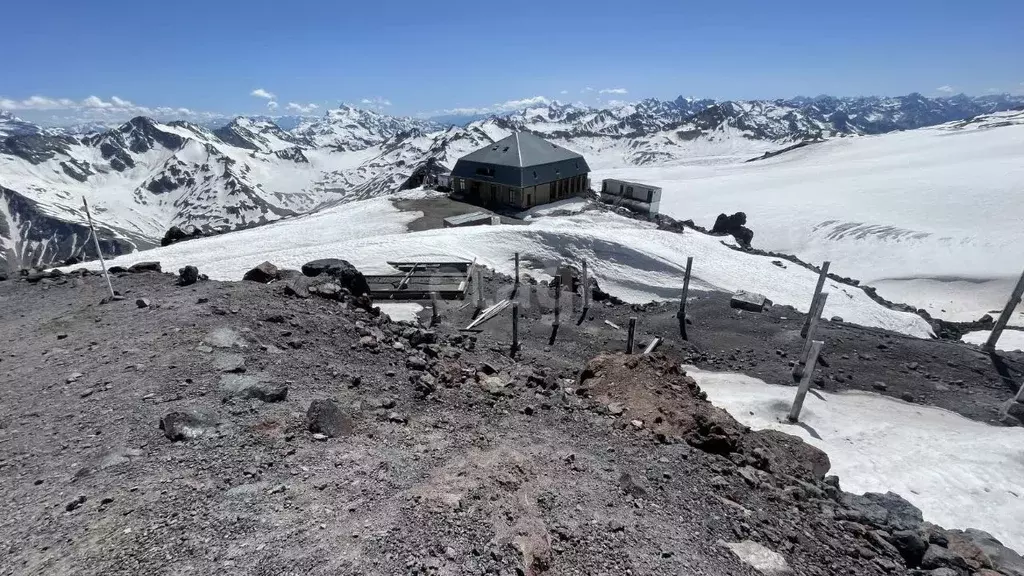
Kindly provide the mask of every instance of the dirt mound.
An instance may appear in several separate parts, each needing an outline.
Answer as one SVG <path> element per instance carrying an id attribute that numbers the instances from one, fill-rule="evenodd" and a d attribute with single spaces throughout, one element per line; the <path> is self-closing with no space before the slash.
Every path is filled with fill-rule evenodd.
<path id="1" fill-rule="evenodd" d="M 633 427 L 648 429 L 660 443 L 683 441 L 703 451 L 727 457 L 736 454 L 738 458 L 761 470 L 788 474 L 806 480 L 822 480 L 830 467 L 828 456 L 823 452 L 790 435 L 771 431 L 753 431 L 738 422 L 724 410 L 712 405 L 695 381 L 686 374 L 677 363 L 659 354 L 642 356 L 619 354 L 604 354 L 589 361 L 581 374 L 577 393 L 591 397 L 604 406 L 608 413 L 623 416 Z"/>

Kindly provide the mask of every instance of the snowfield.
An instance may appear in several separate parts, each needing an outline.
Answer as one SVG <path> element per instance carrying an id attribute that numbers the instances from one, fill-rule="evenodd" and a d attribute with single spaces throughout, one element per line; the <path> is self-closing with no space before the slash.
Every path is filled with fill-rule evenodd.
<path id="1" fill-rule="evenodd" d="M 595 158 L 590 164 L 601 167 L 592 175 L 595 189 L 603 178 L 634 180 L 663 187 L 662 212 L 710 227 L 719 213 L 746 212 L 756 247 L 794 254 L 815 264 L 831 259 L 833 273 L 858 279 L 877 288 L 882 297 L 923 308 L 936 317 L 961 321 L 975 320 L 1002 307 L 1024 266 L 1024 188 L 1024 111 L 989 115 L 976 122 L 958 122 L 930 128 L 872 136 L 836 138 L 756 162 L 709 166 L 694 165 L 610 167 L 615 159 Z M 1010 324 L 1024 326 L 1024 309 L 1019 309 Z"/>
<path id="2" fill-rule="evenodd" d="M 798 437 L 828 453 L 832 464 L 831 473 L 839 475 L 843 489 L 854 493 L 894 491 L 921 509 L 926 520 L 949 528 L 977 528 L 990 532 L 1010 548 L 1024 552 L 1024 429 L 996 427 L 972 421 L 946 410 L 908 403 L 875 394 L 856 392 L 836 394 L 814 391 L 806 397 L 799 426 L 785 421 L 797 388 L 769 384 L 740 374 L 705 372 L 686 365 L 687 373 L 694 378 L 714 403 L 751 428 L 779 430 Z"/>
<path id="3" fill-rule="evenodd" d="M 417 212 L 400 212 L 388 198 L 376 198 L 346 204 L 323 212 L 229 234 L 183 242 L 113 259 L 109 264 L 126 266 L 139 261 L 159 260 L 169 272 L 191 263 L 216 280 L 240 280 L 245 272 L 266 259 L 281 267 L 296 268 L 316 258 L 337 257 L 349 260 L 365 273 L 391 272 L 387 260 L 411 260 L 429 255 L 473 260 L 504 273 L 513 274 L 515 252 L 520 252 L 525 272 L 540 279 L 551 277 L 558 263 L 580 263 L 584 258 L 603 288 L 630 302 L 646 302 L 656 299 L 677 299 L 680 291 L 687 256 L 694 256 L 693 289 L 733 291 L 743 289 L 763 293 L 777 304 L 788 304 L 806 312 L 818 275 L 799 266 L 778 267 L 768 258 L 735 251 L 722 244 L 721 239 L 698 233 L 680 234 L 656 230 L 652 225 L 605 212 L 545 217 L 523 226 L 483 226 L 406 232 L 406 225 L 421 215 Z M 828 281 L 826 288 L 831 294 L 824 316 L 842 316 L 846 322 L 885 328 L 918 337 L 931 337 L 930 325 L 917 315 L 890 310 L 873 302 L 862 290 Z M 423 190 L 410 192 L 409 197 L 423 197 Z"/>
<path id="4" fill-rule="evenodd" d="M 1010 351 L 1024 351 L 1024 330 L 1014 330 L 1008 329 L 1003 331 L 996 345 L 997 350 Z M 981 345 L 987 341 L 992 331 L 985 330 L 972 332 L 963 335 L 962 341 L 970 344 Z"/>

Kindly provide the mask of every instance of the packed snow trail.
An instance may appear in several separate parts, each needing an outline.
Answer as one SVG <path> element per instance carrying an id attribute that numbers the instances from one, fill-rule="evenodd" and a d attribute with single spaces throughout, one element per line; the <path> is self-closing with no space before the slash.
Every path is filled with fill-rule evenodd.
<path id="1" fill-rule="evenodd" d="M 842 488 L 852 493 L 895 491 L 923 511 L 925 520 L 949 528 L 977 528 L 991 533 L 1009 547 L 1024 552 L 1024 429 L 987 426 L 942 409 L 908 403 L 875 394 L 860 392 L 827 393 L 818 391 L 806 397 L 798 426 L 785 421 L 797 388 L 770 384 L 741 374 L 709 372 L 686 366 L 687 371 L 707 393 L 710 401 L 750 428 L 779 430 L 796 436 L 828 453 L 832 464 L 831 473 L 839 476 Z"/>

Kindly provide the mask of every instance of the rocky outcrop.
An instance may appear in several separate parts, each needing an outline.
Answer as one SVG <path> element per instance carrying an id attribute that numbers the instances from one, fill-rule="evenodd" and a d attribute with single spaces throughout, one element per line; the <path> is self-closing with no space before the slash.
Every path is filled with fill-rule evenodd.
<path id="1" fill-rule="evenodd" d="M 359 296 L 370 293 L 370 289 L 363 274 L 349 262 L 342 259 L 331 258 L 312 261 L 302 265 L 302 273 L 308 277 L 317 277 L 321 275 L 326 275 L 336 279 L 340 285 L 354 295 Z"/>
<path id="2" fill-rule="evenodd" d="M 746 213 L 738 212 L 732 215 L 722 214 L 718 216 L 710 233 L 714 235 L 732 235 L 741 246 L 750 247 L 753 237 L 753 232 L 745 226 L 747 219 Z"/>

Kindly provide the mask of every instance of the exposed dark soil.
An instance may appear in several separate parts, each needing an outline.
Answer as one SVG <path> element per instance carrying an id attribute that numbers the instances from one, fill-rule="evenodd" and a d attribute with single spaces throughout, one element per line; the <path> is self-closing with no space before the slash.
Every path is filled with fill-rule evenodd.
<path id="1" fill-rule="evenodd" d="M 288 298 L 279 284 L 202 282 L 181 288 L 170 274 L 118 274 L 113 280 L 126 299 L 101 305 L 107 285 L 97 276 L 0 282 L 0 492 L 0 574 L 758 574 L 723 545 L 751 540 L 783 556 L 794 574 L 908 574 L 898 533 L 906 515 L 898 498 L 884 497 L 878 504 L 842 495 L 835 479 L 820 479 L 823 454 L 783 434 L 751 433 L 705 403 L 697 386 L 677 369 L 680 361 L 785 382 L 799 345 L 799 315 L 781 308 L 758 314 L 732 311 L 725 295 L 700 293 L 691 304 L 691 343 L 680 341 L 672 307 L 595 306 L 580 325 L 564 317 L 555 344 L 546 347 L 551 320 L 523 285 L 522 350 L 510 359 L 507 313 L 473 336 L 457 332 L 474 312 L 468 302 L 444 301 L 435 333 L 393 322 L 333 300 Z M 879 331 L 829 323 L 825 326 L 829 367 L 821 370 L 826 388 L 867 387 L 884 378 L 891 393 L 903 393 L 984 420 L 1009 390 L 988 358 L 969 346 L 909 339 Z M 640 316 L 638 347 L 655 334 L 667 337 L 658 358 L 594 357 L 623 347 L 626 334 L 603 323 L 607 319 L 625 327 L 629 315 Z M 335 438 L 309 432 L 306 410 L 317 399 L 334 399 L 345 419 Z M 173 411 L 191 423 L 173 443 L 157 423 Z M 241 391 L 288 386 L 284 401 L 264 402 Z M 1020 378 L 1021 355 L 1003 356 L 1009 378 Z M 928 548 L 930 527 L 913 522 L 914 541 Z M 485 282 L 490 297 L 509 280 L 492 273 Z"/>
<path id="2" fill-rule="evenodd" d="M 394 205 L 399 209 L 405 211 L 415 211 L 422 212 L 422 216 L 408 224 L 407 228 L 411 232 L 442 228 L 444 224 L 443 220 L 451 216 L 455 216 L 477 212 L 483 212 L 501 217 L 501 224 L 525 224 L 522 220 L 505 216 L 475 205 L 444 197 L 413 200 L 393 200 Z"/>

